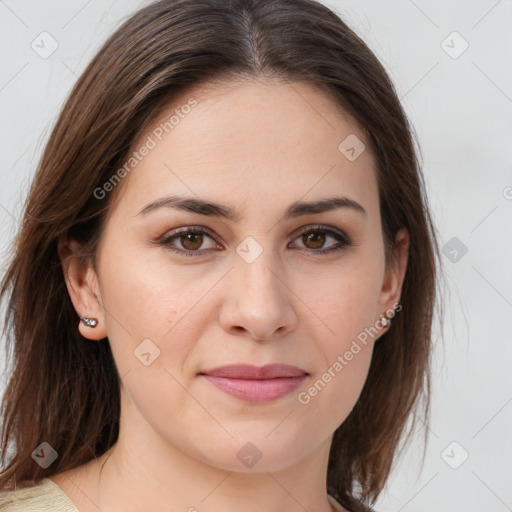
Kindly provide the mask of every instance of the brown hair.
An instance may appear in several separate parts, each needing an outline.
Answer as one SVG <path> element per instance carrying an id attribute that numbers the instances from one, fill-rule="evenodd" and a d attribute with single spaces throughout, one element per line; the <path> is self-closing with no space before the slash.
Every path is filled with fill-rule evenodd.
<path id="1" fill-rule="evenodd" d="M 388 263 L 392 263 L 394 236 L 402 226 L 410 233 L 410 252 L 401 298 L 402 309 L 374 349 L 368 377 L 356 405 L 334 435 L 328 467 L 327 491 L 347 508 L 361 511 L 376 500 L 388 477 L 408 420 L 412 420 L 409 438 L 416 419 L 413 411 L 423 399 L 425 422 L 430 412 L 430 367 L 433 312 L 436 302 L 439 251 L 410 125 L 386 71 L 366 45 L 333 11 L 313 0 L 160 0 L 138 11 L 109 38 L 79 78 L 63 108 L 48 141 L 29 192 L 22 225 L 13 245 L 13 257 L 0 288 L 0 300 L 9 295 L 4 330 L 10 376 L 3 399 L 1 490 L 35 483 L 44 477 L 81 465 L 107 451 L 117 441 L 120 409 L 119 378 L 107 338 L 96 343 L 86 342 L 77 329 L 78 318 L 67 291 L 57 249 L 59 239 L 77 240 L 85 258 L 93 262 L 113 194 L 98 199 L 93 193 L 123 165 L 131 145 L 166 103 L 192 85 L 229 78 L 249 79 L 264 76 L 289 82 L 304 81 L 321 88 L 358 122 L 367 135 L 376 160 L 383 233 Z M 58 458 L 45 470 L 35 463 L 30 454 L 45 440 L 58 452 Z"/>

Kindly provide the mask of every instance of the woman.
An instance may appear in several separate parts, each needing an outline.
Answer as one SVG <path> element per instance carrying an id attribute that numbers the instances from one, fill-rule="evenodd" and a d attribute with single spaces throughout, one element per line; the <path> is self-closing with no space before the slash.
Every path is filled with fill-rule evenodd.
<path id="1" fill-rule="evenodd" d="M 0 510 L 140 510 L 369 511 L 386 482 L 405 427 L 422 398 L 428 416 L 432 312 L 435 304 L 438 248 L 409 124 L 386 72 L 365 44 L 330 9 L 312 0 L 160 0 L 140 10 L 112 35 L 78 80 L 52 132 L 30 191 L 23 222 L 0 294 L 9 299 L 5 331 L 12 344 L 12 368 L 4 399 Z"/>

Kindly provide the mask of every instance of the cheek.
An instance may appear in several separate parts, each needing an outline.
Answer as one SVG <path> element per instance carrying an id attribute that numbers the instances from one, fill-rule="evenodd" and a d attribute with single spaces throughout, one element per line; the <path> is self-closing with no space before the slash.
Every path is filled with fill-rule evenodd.
<path id="1" fill-rule="evenodd" d="M 309 384 L 298 396 L 299 407 L 304 407 L 305 417 L 312 431 L 320 424 L 326 433 L 334 431 L 348 416 L 359 398 L 368 374 L 373 351 L 373 338 L 367 336 L 365 340 L 359 333 L 360 316 L 354 319 L 348 317 L 338 323 L 338 333 L 333 342 L 324 342 L 321 348 L 325 359 L 324 365 L 317 374 L 313 375 Z"/>
<path id="2" fill-rule="evenodd" d="M 178 266 L 165 258 L 163 251 L 158 248 L 124 248 L 120 246 L 117 251 L 113 242 L 109 247 L 115 247 L 110 251 L 105 251 L 105 256 L 102 261 L 102 296 L 107 318 L 111 315 L 110 324 L 114 330 L 118 329 L 120 324 L 134 336 L 153 337 L 158 340 L 165 336 L 171 328 L 187 316 L 189 311 L 202 299 L 209 279 L 214 285 L 214 280 L 210 278 L 203 279 L 194 274 L 193 266 Z"/>
<path id="3" fill-rule="evenodd" d="M 349 261 L 344 265 L 316 280 L 313 286 L 304 281 L 304 288 L 297 293 L 308 297 L 307 303 L 319 321 L 313 322 L 316 326 L 312 337 L 316 340 L 318 350 L 322 353 L 322 366 L 302 395 L 297 398 L 300 405 L 314 412 L 309 415 L 312 427 L 320 416 L 328 429 L 336 429 L 346 418 L 357 402 L 367 377 L 373 351 L 374 341 L 378 335 L 378 331 L 372 329 L 376 320 L 376 308 L 379 296 L 378 269 L 374 259 L 357 258 Z M 313 294 L 304 295 L 308 285 Z"/>
<path id="4" fill-rule="evenodd" d="M 334 361 L 320 374 L 310 381 L 310 385 L 299 393 L 297 403 L 298 414 L 294 417 L 302 419 L 301 430 L 313 439 L 320 434 L 324 439 L 331 435 L 346 419 L 350 414 L 358 400 L 366 380 L 371 359 L 371 347 L 365 347 L 349 361 L 343 359 Z"/>
<path id="5" fill-rule="evenodd" d="M 191 453 L 198 453 L 207 438 L 213 436 L 220 438 L 227 437 L 225 433 L 207 412 L 204 405 L 190 394 L 188 390 L 189 385 L 174 369 L 166 367 L 162 360 L 163 355 L 148 367 L 140 366 L 129 372 L 123 380 L 123 413 L 126 423 L 138 428 L 142 425 L 150 424 L 152 428 L 140 430 L 145 435 L 153 435 L 153 431 L 157 433 L 160 438 L 169 441 L 174 445 Z"/>
<path id="6" fill-rule="evenodd" d="M 377 318 L 377 307 L 379 299 L 380 284 L 378 274 L 379 270 L 374 260 L 369 259 L 366 264 L 364 258 L 357 258 L 347 259 L 346 264 L 334 267 L 321 275 L 301 277 L 300 284 L 293 289 L 297 296 L 302 297 L 309 310 L 306 316 L 316 316 L 317 337 L 323 345 L 323 351 L 328 355 L 330 362 L 342 351 L 347 350 L 350 346 L 351 340 L 355 339 L 368 328 L 374 325 Z"/>
<path id="7" fill-rule="evenodd" d="M 152 361 L 151 368 L 170 368 L 180 364 L 188 350 L 188 341 L 199 335 L 196 331 L 201 328 L 201 323 L 197 321 L 197 309 L 193 306 L 198 304 L 204 294 L 205 286 L 194 286 L 185 272 L 170 272 L 170 267 L 160 261 L 151 261 L 151 251 L 114 251 L 105 251 L 101 264 L 102 286 L 101 294 L 109 340 L 121 376 L 132 370 L 138 370 L 144 366 L 140 356 L 149 352 L 145 358 Z M 167 349 L 172 339 L 172 351 Z"/>

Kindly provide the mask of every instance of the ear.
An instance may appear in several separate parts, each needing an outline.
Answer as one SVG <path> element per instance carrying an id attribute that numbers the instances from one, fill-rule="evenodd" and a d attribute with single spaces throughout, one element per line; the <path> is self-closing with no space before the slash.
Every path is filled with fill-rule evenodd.
<path id="1" fill-rule="evenodd" d="M 410 237 L 407 230 L 403 227 L 397 234 L 395 238 L 396 242 L 396 247 L 394 251 L 394 260 L 386 269 L 384 279 L 382 285 L 379 303 L 379 314 L 382 315 L 387 313 L 391 314 L 392 311 L 396 309 L 401 297 L 403 281 L 405 277 L 408 259 Z M 382 327 L 381 336 L 389 328 L 389 324 Z"/>
<path id="2" fill-rule="evenodd" d="M 93 340 L 100 340 L 107 336 L 102 303 L 97 276 L 90 262 L 86 262 L 83 257 L 79 256 L 77 243 L 63 238 L 58 241 L 58 252 L 60 259 L 66 284 L 70 298 L 79 317 L 94 317 L 98 319 L 98 324 L 93 328 L 86 325 L 78 319 L 78 328 L 81 334 L 86 338 Z"/>

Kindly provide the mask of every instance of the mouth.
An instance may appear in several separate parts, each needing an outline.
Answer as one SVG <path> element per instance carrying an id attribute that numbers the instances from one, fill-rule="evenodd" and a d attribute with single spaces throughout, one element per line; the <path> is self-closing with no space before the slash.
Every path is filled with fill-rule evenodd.
<path id="1" fill-rule="evenodd" d="M 282 364 L 272 364 L 261 367 L 244 364 L 239 365 L 229 365 L 216 368 L 199 373 L 199 375 L 218 389 L 241 400 L 253 403 L 267 403 L 286 396 L 296 389 L 309 375 L 306 371 L 294 366 Z"/>

